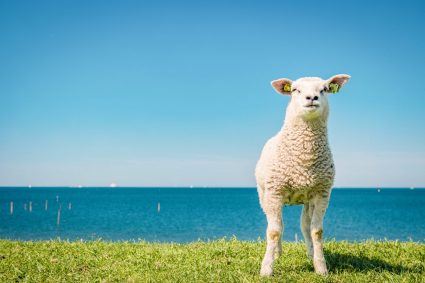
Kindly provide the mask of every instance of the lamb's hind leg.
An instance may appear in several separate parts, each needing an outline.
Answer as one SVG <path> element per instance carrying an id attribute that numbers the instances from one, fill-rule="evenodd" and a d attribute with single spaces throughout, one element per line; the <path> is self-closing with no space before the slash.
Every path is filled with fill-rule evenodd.
<path id="1" fill-rule="evenodd" d="M 267 229 L 267 246 L 266 250 L 262 264 L 260 274 L 262 276 L 270 276 L 273 271 L 273 265 L 275 260 L 281 251 L 281 238 L 283 229 L 282 216 L 282 206 L 281 197 L 277 195 L 269 194 L 266 190 L 264 197 L 264 206 L 263 208 L 266 214 L 268 224 Z"/>
<path id="2" fill-rule="evenodd" d="M 313 209 L 312 204 L 308 203 L 306 203 L 303 208 L 301 216 L 301 231 L 302 231 L 307 250 L 307 256 L 312 259 L 313 259 L 313 245 L 312 241 L 310 228 L 311 224 L 312 213 Z"/>
<path id="3" fill-rule="evenodd" d="M 323 218 L 327 208 L 329 197 L 318 197 L 313 200 L 314 207 L 313 209 L 312 220 L 310 228 L 310 232 L 312 240 L 313 246 L 313 260 L 314 268 L 316 273 L 324 275 L 328 273 L 324 256 L 323 251 Z"/>

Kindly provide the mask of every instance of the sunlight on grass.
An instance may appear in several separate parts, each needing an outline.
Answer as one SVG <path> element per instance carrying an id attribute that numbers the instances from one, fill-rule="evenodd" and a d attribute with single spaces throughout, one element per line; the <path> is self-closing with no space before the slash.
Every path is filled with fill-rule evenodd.
<path id="1" fill-rule="evenodd" d="M 51 241 L 27 242 L 0 240 L 0 282 L 7 282 L 128 282 L 425 282 L 425 245 L 413 242 L 373 241 L 359 243 L 337 242 L 333 241 L 325 243 L 325 254 L 329 267 L 330 274 L 324 277 L 314 274 L 312 262 L 308 260 L 302 243 L 284 243 L 282 257 L 277 260 L 274 275 L 269 279 L 259 278 L 259 267 L 265 247 L 264 241 L 252 242 L 222 239 L 217 241 L 205 242 L 195 242 L 188 244 L 133 242 L 114 242 L 97 241 L 83 242 Z"/>

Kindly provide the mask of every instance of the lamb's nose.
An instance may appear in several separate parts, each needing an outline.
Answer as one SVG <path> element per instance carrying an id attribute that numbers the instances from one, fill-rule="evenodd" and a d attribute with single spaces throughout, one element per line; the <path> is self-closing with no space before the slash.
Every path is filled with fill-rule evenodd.
<path id="1" fill-rule="evenodd" d="M 310 97 L 312 96 L 306 96 L 306 99 L 309 100 L 314 100 L 312 101 L 317 100 L 318 100 L 318 96 Z"/>

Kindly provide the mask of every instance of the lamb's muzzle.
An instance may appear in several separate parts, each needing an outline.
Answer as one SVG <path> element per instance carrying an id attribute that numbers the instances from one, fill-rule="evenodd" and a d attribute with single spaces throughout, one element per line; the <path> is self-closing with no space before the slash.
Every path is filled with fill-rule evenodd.
<path id="1" fill-rule="evenodd" d="M 336 75 L 327 80 L 314 77 L 301 78 L 293 82 L 287 78 L 272 81 L 272 85 L 278 93 L 292 96 L 287 108 L 284 125 L 280 131 L 265 144 L 256 168 L 256 178 L 260 204 L 267 217 L 267 246 L 260 273 L 264 277 L 272 274 L 274 261 L 281 253 L 281 239 L 283 231 L 282 208 L 284 204 L 303 204 L 304 208 L 301 217 L 301 227 L 307 248 L 307 255 L 313 259 L 315 271 L 320 274 L 327 274 L 327 269 L 323 251 L 323 218 L 328 205 L 335 172 L 332 156 L 328 143 L 327 132 L 327 121 L 329 113 L 329 108 L 327 98 L 328 93 L 337 93 L 349 79 L 349 75 Z"/>

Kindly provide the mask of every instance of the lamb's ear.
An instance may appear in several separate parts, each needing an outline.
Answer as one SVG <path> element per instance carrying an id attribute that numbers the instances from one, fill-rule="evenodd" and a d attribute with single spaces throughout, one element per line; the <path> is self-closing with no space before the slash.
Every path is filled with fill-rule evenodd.
<path id="1" fill-rule="evenodd" d="M 272 87 L 279 93 L 281 94 L 290 95 L 291 93 L 291 89 L 292 81 L 288 79 L 284 78 L 280 78 L 282 79 L 275 80 L 271 82 Z"/>
<path id="2" fill-rule="evenodd" d="M 329 93 L 337 93 L 345 83 L 347 83 L 350 78 L 350 76 L 345 74 L 338 74 L 340 75 L 336 75 L 327 80 L 327 84 L 326 91 Z"/>

